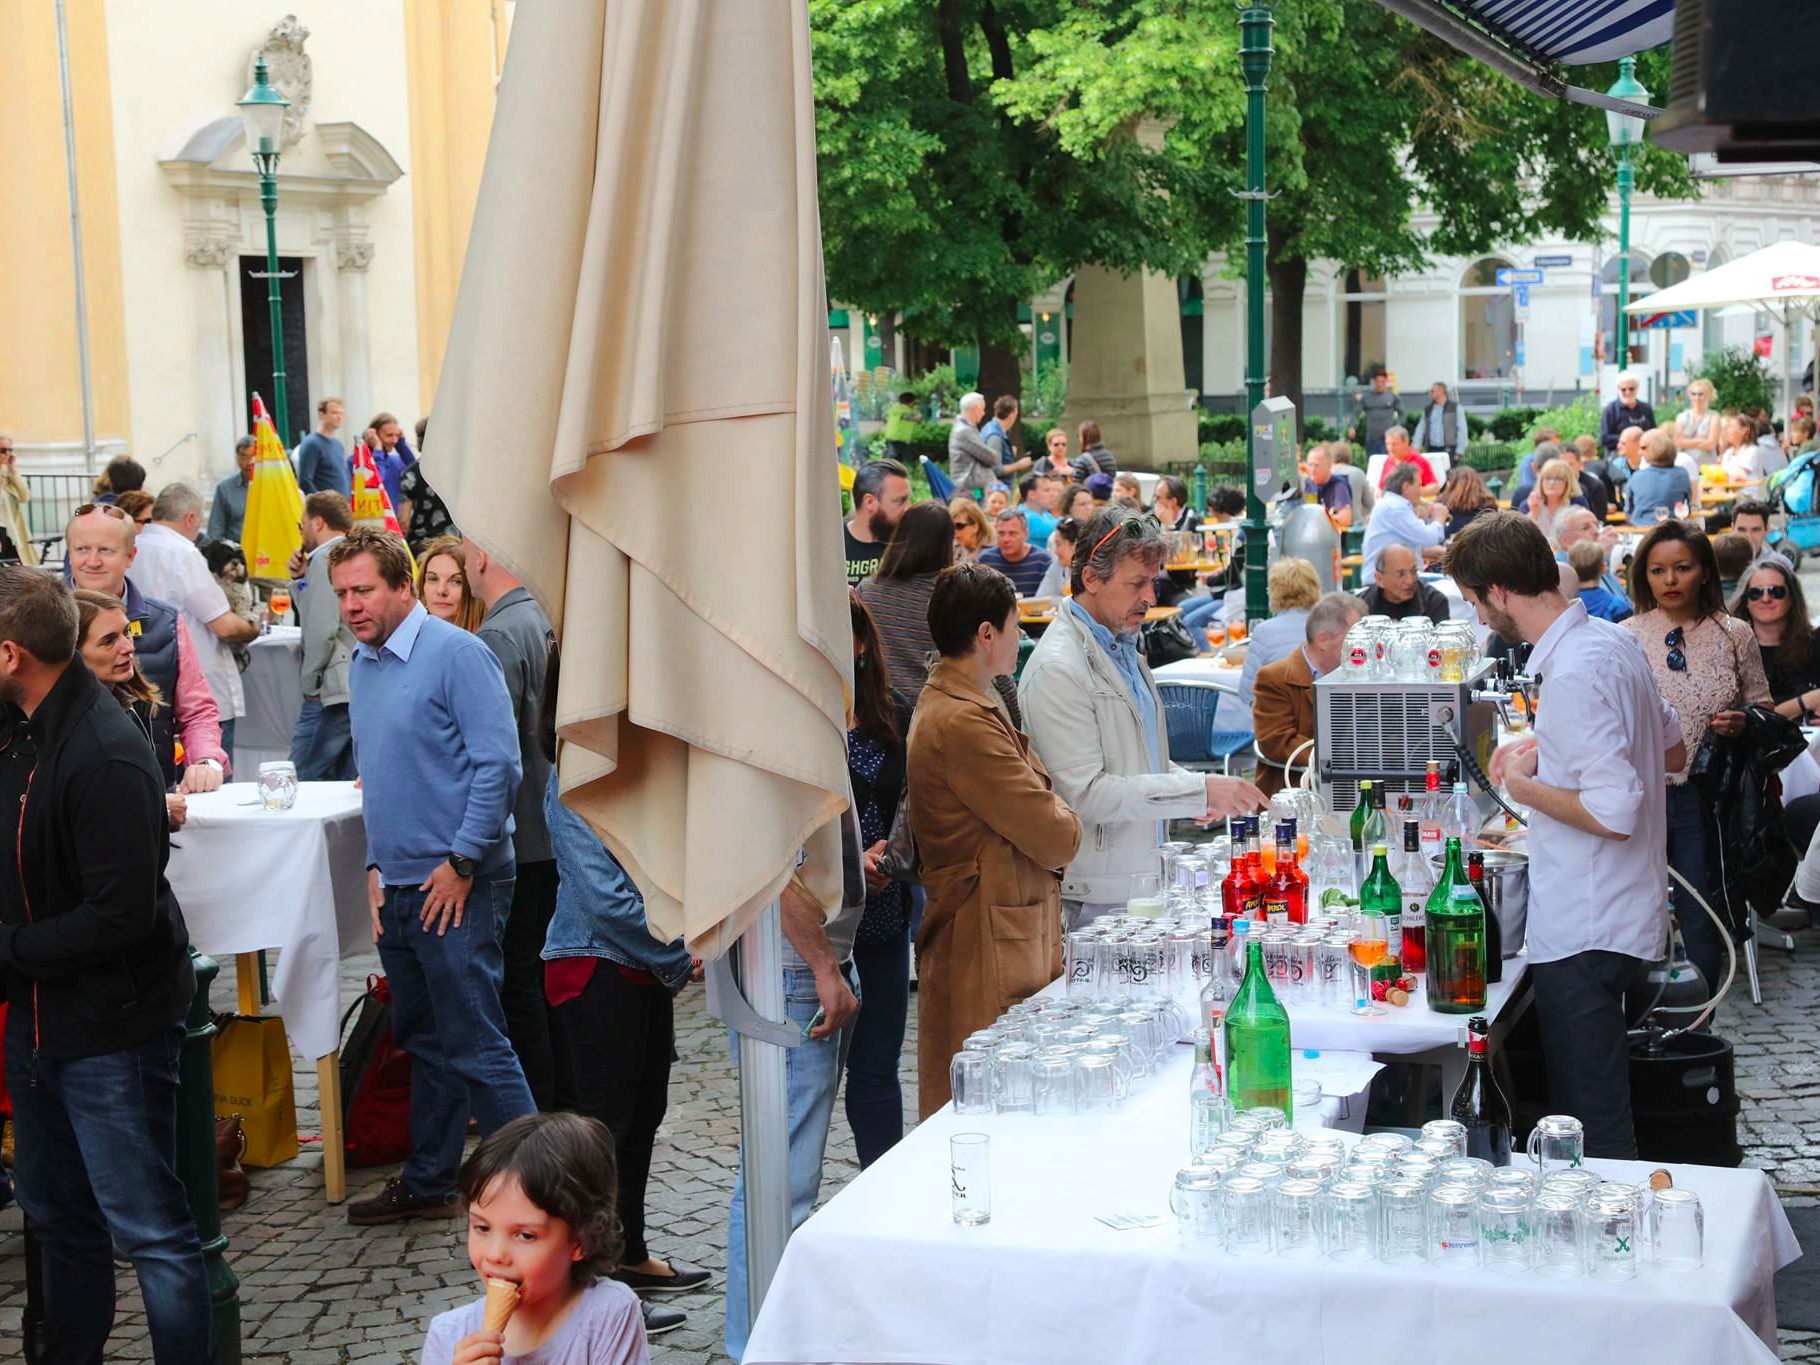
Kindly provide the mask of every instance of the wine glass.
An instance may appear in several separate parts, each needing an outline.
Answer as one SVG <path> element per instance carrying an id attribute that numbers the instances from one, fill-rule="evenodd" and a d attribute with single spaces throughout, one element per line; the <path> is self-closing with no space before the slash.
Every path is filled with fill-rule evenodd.
<path id="1" fill-rule="evenodd" d="M 1355 1003 L 1350 1012 L 1358 1017 L 1382 1016 L 1387 1011 L 1374 1003 L 1371 996 L 1371 970 L 1387 961 L 1389 953 L 1387 916 L 1359 913 L 1352 916 L 1347 950 L 1352 960 L 1355 986 Z"/>

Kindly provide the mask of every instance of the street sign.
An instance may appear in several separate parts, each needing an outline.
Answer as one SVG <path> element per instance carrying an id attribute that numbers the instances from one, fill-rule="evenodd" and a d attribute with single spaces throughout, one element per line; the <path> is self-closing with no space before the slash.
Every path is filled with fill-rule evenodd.
<path id="1" fill-rule="evenodd" d="M 1545 281 L 1542 269 L 1498 268 L 1495 273 L 1495 283 L 1500 286 L 1539 285 Z"/>
<path id="2" fill-rule="evenodd" d="M 1572 267 L 1573 257 L 1569 255 L 1546 255 L 1533 258 L 1533 264 L 1537 269 L 1562 268 Z"/>
<path id="3" fill-rule="evenodd" d="M 1631 325 L 1636 328 L 1657 328 L 1662 329 L 1689 328 L 1697 325 L 1697 313 L 1693 310 L 1681 310 L 1675 311 L 1640 315 Z"/>
<path id="4" fill-rule="evenodd" d="M 1530 286 L 1526 284 L 1518 284 L 1513 286 L 1514 303 L 1517 308 L 1527 308 L 1530 302 L 1529 291 Z"/>
<path id="5" fill-rule="evenodd" d="M 1254 470 L 1254 493 L 1262 502 L 1269 503 L 1279 491 L 1297 478 L 1295 438 L 1296 426 L 1296 407 L 1289 399 L 1279 396 L 1265 398 L 1252 410 Z"/>

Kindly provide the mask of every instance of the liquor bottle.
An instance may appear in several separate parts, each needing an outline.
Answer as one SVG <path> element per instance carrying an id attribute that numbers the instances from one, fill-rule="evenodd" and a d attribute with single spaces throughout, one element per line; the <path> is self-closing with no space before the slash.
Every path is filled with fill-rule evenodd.
<path id="1" fill-rule="evenodd" d="M 1254 921 L 1262 921 L 1264 916 L 1263 905 L 1263 891 L 1267 876 L 1263 866 L 1259 816 L 1247 817 L 1247 863 L 1249 879 L 1245 912 L 1247 917 Z"/>
<path id="2" fill-rule="evenodd" d="M 1418 810 L 1420 829 L 1421 850 L 1425 861 L 1438 857 L 1444 852 L 1442 824 L 1446 800 L 1440 788 L 1440 765 L 1438 760 L 1431 759 L 1426 761 L 1425 788 Z M 1427 865 L 1432 868 L 1433 864 L 1430 860 Z"/>
<path id="3" fill-rule="evenodd" d="M 1466 1156 L 1488 1160 L 1495 1166 L 1510 1165 L 1512 1142 L 1512 1117 L 1510 1108 L 1496 1081 L 1491 1065 L 1489 1047 L 1489 1024 L 1484 1016 L 1474 1016 L 1468 1022 L 1469 1036 L 1467 1070 L 1451 1099 L 1450 1117 L 1467 1128 Z"/>
<path id="4" fill-rule="evenodd" d="M 1241 918 L 1231 923 L 1232 940 L 1223 965 L 1226 969 L 1228 986 L 1228 999 L 1236 991 L 1244 973 L 1248 946 L 1251 940 L 1250 933 L 1252 926 L 1250 920 Z"/>
<path id="5" fill-rule="evenodd" d="M 1192 1156 L 1198 1156 L 1214 1143 L 1223 1127 L 1225 1100 L 1215 1062 L 1216 1040 L 1220 1035 L 1198 1030 L 1193 1035 L 1195 1060 L 1188 1091 L 1190 1119 L 1189 1149 Z"/>
<path id="6" fill-rule="evenodd" d="M 1463 781 L 1456 781 L 1443 818 L 1443 837 L 1458 837 L 1465 847 L 1475 842 L 1482 822 L 1477 808 L 1471 800 L 1467 783 Z"/>
<path id="7" fill-rule="evenodd" d="M 1388 948 L 1384 960 L 1371 968 L 1371 979 L 1374 984 L 1394 982 L 1400 975 L 1402 893 L 1389 869 L 1387 848 L 1381 840 L 1372 847 L 1372 868 L 1360 891 L 1360 910 L 1362 914 L 1386 917 L 1384 938 Z"/>
<path id="8" fill-rule="evenodd" d="M 1426 905 L 1427 995 L 1430 1008 L 1442 1013 L 1469 1014 L 1485 1008 L 1485 908 L 1462 867 L 1459 839 L 1451 836 L 1446 841 L 1446 867 Z"/>
<path id="9" fill-rule="evenodd" d="M 1222 915 L 1211 919 L 1211 950 L 1206 983 L 1200 995 L 1200 1021 L 1212 1040 L 1214 1051 L 1210 1060 L 1221 1093 L 1224 1088 L 1224 1019 L 1233 990 L 1230 971 L 1231 922 Z"/>
<path id="10" fill-rule="evenodd" d="M 1403 858 L 1401 867 L 1396 874 L 1402 893 L 1402 966 L 1406 972 L 1417 973 L 1426 971 L 1425 904 L 1434 884 L 1435 877 L 1421 850 L 1419 821 L 1411 819 L 1403 823 Z"/>
<path id="11" fill-rule="evenodd" d="M 1357 802 L 1351 816 L 1350 829 L 1351 840 L 1355 853 L 1362 854 L 1368 849 L 1363 837 L 1364 825 L 1370 810 L 1370 795 L 1372 784 L 1368 779 L 1359 782 Z"/>
<path id="12" fill-rule="evenodd" d="M 1299 869 L 1292 825 L 1278 824 L 1276 832 L 1275 870 L 1265 883 L 1262 896 L 1266 920 L 1271 923 L 1304 924 L 1307 920 L 1307 899 L 1308 879 Z"/>
<path id="13" fill-rule="evenodd" d="M 1290 1018 L 1266 980 L 1261 944 L 1254 939 L 1248 943 L 1244 977 L 1225 1017 L 1228 1095 L 1234 1111 L 1268 1106 L 1278 1108 L 1287 1118 L 1292 1116 Z"/>
<path id="14" fill-rule="evenodd" d="M 1371 807 L 1366 816 L 1362 833 L 1363 847 L 1367 850 L 1378 844 L 1388 844 L 1389 828 L 1386 812 L 1386 789 L 1382 783 L 1375 783 L 1371 790 Z"/>
<path id="15" fill-rule="evenodd" d="M 1224 918 L 1235 924 L 1245 919 L 1252 887 L 1249 858 L 1244 845 L 1244 820 L 1239 820 L 1235 831 L 1231 865 L 1221 887 L 1221 911 Z"/>
<path id="16" fill-rule="evenodd" d="M 1488 986 L 1502 980 L 1501 926 L 1491 907 L 1484 885 L 1484 853 L 1475 851 L 1467 856 L 1467 876 L 1485 907 L 1485 979 Z"/>

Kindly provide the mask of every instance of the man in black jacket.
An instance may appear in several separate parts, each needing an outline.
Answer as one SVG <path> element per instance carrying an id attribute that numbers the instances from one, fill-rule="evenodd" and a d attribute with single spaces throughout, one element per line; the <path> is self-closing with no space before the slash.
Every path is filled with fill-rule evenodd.
<path id="1" fill-rule="evenodd" d="M 213 1358 L 210 1290 L 194 1222 L 175 1165 L 177 1088 L 184 1016 L 195 990 L 186 929 L 164 876 L 169 844 L 161 770 L 143 733 L 75 655 L 78 612 L 64 584 L 34 569 L 0 569 L 0 804 L 19 813 L 16 837 L 0 841 L 0 976 L 9 1008 L 5 1042 L 6 1072 L 17 1131 L 17 1193 L 41 1243 L 46 1314 L 43 1359 L 80 1365 L 101 1361 L 115 1311 L 113 1247 L 133 1261 L 143 1293 L 155 1360 L 203 1363 Z"/>

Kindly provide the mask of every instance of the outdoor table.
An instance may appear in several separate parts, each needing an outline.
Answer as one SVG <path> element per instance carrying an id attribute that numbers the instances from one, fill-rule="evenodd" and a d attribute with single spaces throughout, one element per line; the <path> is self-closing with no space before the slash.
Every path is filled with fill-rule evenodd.
<path id="1" fill-rule="evenodd" d="M 248 645 L 249 663 L 241 675 L 246 709 L 235 728 L 234 777 L 255 780 L 260 762 L 289 759 L 292 735 L 302 702 L 300 678 L 302 635 L 300 627 L 275 625 Z"/>
<path id="2" fill-rule="evenodd" d="M 320 1097 L 325 1193 L 330 1203 L 345 1199 L 345 1172 L 339 1084 L 340 954 L 371 949 L 371 916 L 366 897 L 366 843 L 361 794 L 352 782 L 302 782 L 292 810 L 268 813 L 259 802 L 256 783 L 234 782 L 210 793 L 188 795 L 185 827 L 173 835 L 168 877 L 197 950 L 215 957 L 236 955 L 239 1013 L 258 1015 L 256 953 L 269 947 L 281 950 L 271 984 L 288 1036 L 301 1055 L 315 1059 Z"/>
<path id="3" fill-rule="evenodd" d="M 1251 1365 L 1358 1365 L 1443 1358 L 1447 1342 L 1474 1365 L 1596 1360 L 1774 1362 L 1776 1337 L 1772 1274 L 1801 1253 L 1767 1178 L 1758 1170 L 1672 1165 L 1675 1184 L 1700 1194 L 1705 1214 L 1705 1268 L 1673 1273 L 1645 1263 L 1627 1283 L 1436 1267 L 1238 1257 L 1181 1242 L 1167 1204 L 1173 1171 L 1185 1162 L 1185 1104 L 1178 1123 L 1126 1124 L 955 1117 L 948 1108 L 927 1120 L 793 1233 L 751 1336 L 745 1365 L 795 1365 L 799 1362 L 942 1362 L 947 1365 L 1049 1365 L 1056 1361 L 1244 1360 Z M 955 1226 L 950 1212 L 948 1137 L 964 1130 L 990 1133 L 991 1222 L 973 1229 Z M 1643 1180 L 1656 1163 L 1591 1160 L 1588 1167 L 1628 1184 Z M 1096 1220 L 1113 1213 L 1163 1216 L 1160 1226 L 1118 1231 Z"/>
<path id="4" fill-rule="evenodd" d="M 1222 654 L 1215 652 L 1161 666 L 1152 671 L 1157 682 L 1182 681 L 1203 681 L 1212 683 L 1223 691 L 1237 695 L 1243 671 L 1242 663 L 1228 663 Z"/>
<path id="5" fill-rule="evenodd" d="M 1229 561 L 1221 559 L 1198 558 L 1198 559 L 1167 563 L 1163 566 L 1166 573 L 1177 574 L 1222 573 L 1228 566 Z"/>

